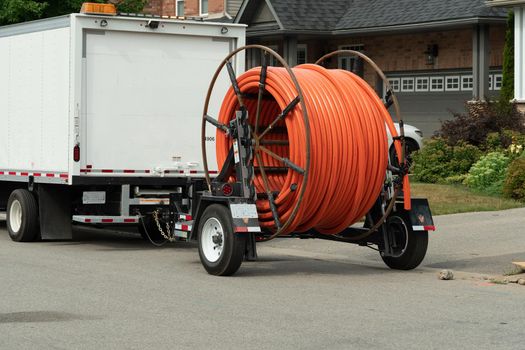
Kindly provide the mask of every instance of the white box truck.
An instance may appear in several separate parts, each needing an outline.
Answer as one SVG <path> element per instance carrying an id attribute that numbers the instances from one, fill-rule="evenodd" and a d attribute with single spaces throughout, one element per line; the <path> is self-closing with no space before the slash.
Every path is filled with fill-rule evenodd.
<path id="1" fill-rule="evenodd" d="M 7 210 L 8 230 L 13 240 L 22 241 L 71 238 L 71 223 L 100 224 L 140 224 L 143 216 L 169 204 L 169 196 L 185 196 L 181 203 L 187 211 L 191 210 L 188 195 L 204 183 L 200 133 L 204 101 L 210 80 L 217 67 L 228 53 L 245 44 L 245 26 L 154 17 L 72 14 L 66 16 L 8 26 L 0 28 L 0 210 Z M 210 103 L 210 111 L 216 115 L 222 96 L 230 86 L 228 75 L 224 74 L 218 77 L 216 88 L 219 92 Z M 244 58 L 242 53 L 232 62 L 236 74 L 244 71 Z M 218 170 L 214 155 L 214 142 L 209 142 L 209 169 Z M 145 225 L 156 229 L 155 222 L 151 221 Z"/>

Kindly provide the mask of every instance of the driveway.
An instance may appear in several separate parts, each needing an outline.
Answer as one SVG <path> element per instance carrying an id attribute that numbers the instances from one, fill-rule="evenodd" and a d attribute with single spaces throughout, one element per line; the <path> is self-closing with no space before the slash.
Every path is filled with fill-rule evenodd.
<path id="1" fill-rule="evenodd" d="M 514 284 L 502 285 L 490 283 L 482 277 L 505 272 L 514 260 L 525 261 L 525 208 L 498 212 L 440 216 L 435 218 L 439 230 L 431 234 L 429 252 L 422 266 L 414 271 L 403 272 L 388 270 L 375 251 L 341 243 L 313 240 L 282 239 L 259 245 L 260 261 L 245 262 L 236 276 L 224 278 L 207 275 L 200 264 L 195 243 L 180 243 L 153 249 L 135 234 L 85 228 L 75 229 L 75 241 L 16 244 L 8 238 L 4 223 L 0 222 L 0 349 L 359 349 L 523 349 L 525 345 L 523 336 L 525 287 Z M 458 277 L 453 281 L 440 281 L 435 276 L 441 268 L 453 269 Z"/>

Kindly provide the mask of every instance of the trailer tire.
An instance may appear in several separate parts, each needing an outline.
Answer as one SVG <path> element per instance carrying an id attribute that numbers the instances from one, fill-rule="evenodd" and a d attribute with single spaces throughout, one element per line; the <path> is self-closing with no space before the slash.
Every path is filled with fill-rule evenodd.
<path id="1" fill-rule="evenodd" d="M 398 256 L 381 256 L 385 264 L 392 269 L 401 270 L 410 270 L 419 266 L 425 257 L 428 245 L 428 231 L 414 231 L 411 224 L 406 215 L 392 215 L 387 220 L 387 229 L 391 231 L 393 235 L 395 235 L 400 243 L 398 246 Z"/>
<path id="2" fill-rule="evenodd" d="M 205 210 L 199 221 L 198 232 L 198 238 L 199 254 L 201 262 L 208 273 L 212 275 L 223 276 L 233 275 L 239 268 L 243 260 L 246 244 L 246 236 L 234 233 L 230 210 L 226 206 L 218 204 L 210 204 Z"/>
<path id="3" fill-rule="evenodd" d="M 11 193 L 8 201 L 7 210 L 7 227 L 10 238 L 14 241 L 19 242 L 30 242 L 38 239 L 40 229 L 38 204 L 37 200 L 33 194 L 27 190 L 23 189 L 17 189 Z"/>

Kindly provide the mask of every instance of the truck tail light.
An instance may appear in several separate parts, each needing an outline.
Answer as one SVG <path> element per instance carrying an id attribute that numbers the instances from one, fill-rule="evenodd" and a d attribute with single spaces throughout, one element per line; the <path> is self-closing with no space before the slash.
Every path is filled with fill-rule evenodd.
<path id="1" fill-rule="evenodd" d="M 225 196 L 229 196 L 232 195 L 233 191 L 233 186 L 228 183 L 227 183 L 222 186 L 222 191 Z"/>
<path id="2" fill-rule="evenodd" d="M 80 158 L 80 148 L 79 144 L 77 144 L 74 146 L 73 153 L 73 158 L 75 162 L 79 162 Z"/>

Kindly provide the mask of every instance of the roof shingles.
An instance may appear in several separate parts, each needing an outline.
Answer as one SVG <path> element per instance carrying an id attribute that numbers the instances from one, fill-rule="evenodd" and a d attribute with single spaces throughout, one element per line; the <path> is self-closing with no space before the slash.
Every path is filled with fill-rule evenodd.
<path id="1" fill-rule="evenodd" d="M 333 31 L 351 29 L 359 29 L 433 22 L 458 19 L 495 17 L 499 18 L 506 17 L 506 10 L 499 8 L 493 8 L 485 5 L 485 0 L 325 0 L 321 1 L 315 0 L 270 0 L 271 3 L 285 30 L 299 30 Z"/>

